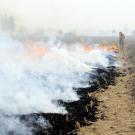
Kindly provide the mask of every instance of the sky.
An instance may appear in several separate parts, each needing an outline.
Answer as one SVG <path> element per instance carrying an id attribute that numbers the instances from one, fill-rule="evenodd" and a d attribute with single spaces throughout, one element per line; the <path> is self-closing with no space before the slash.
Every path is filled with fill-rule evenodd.
<path id="1" fill-rule="evenodd" d="M 117 30 L 121 30 L 126 31 L 135 29 L 135 0 L 0 0 L 0 13 L 3 14 L 11 14 L 15 16 L 16 17 L 19 24 L 23 25 L 29 29 L 44 28 L 42 29 L 51 30 L 75 31 L 79 32 L 100 31 Z"/>

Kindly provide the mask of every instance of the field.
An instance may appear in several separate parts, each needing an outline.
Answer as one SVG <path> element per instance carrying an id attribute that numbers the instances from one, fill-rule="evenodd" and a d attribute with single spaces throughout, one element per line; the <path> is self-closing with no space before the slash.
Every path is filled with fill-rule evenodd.
<path id="1" fill-rule="evenodd" d="M 81 128 L 78 134 L 81 135 L 134 135 L 135 133 L 135 64 L 134 66 L 135 60 L 135 39 L 132 37 L 127 37 L 125 42 L 126 48 L 126 59 L 124 60 L 120 58 L 120 59 L 123 63 L 122 67 L 117 70 L 119 70 L 126 75 L 122 76 L 121 76 L 116 79 L 117 84 L 115 86 L 111 86 L 106 90 L 104 90 L 104 89 L 97 93 L 94 93 L 94 96 L 96 96 L 100 102 L 97 115 L 98 119 L 95 123 L 89 126 Z M 100 38 L 100 42 L 105 41 L 111 42 L 113 38 L 107 38 L 103 37 L 105 38 Z M 115 40 L 118 41 L 118 39 Z"/>
<path id="2" fill-rule="evenodd" d="M 134 37 L 126 37 L 125 46 L 125 56 L 118 52 L 118 37 L 98 37 L 80 36 L 69 34 L 64 36 L 60 34 L 54 41 L 51 37 L 46 40 L 42 39 L 31 39 L 31 41 L 18 40 L 18 38 L 1 37 L 0 40 L 1 44 L 0 53 L 1 57 L 0 58 L 1 66 L 0 70 L 1 76 L 0 80 L 2 86 L 0 90 L 0 101 L 1 105 L 0 122 L 1 131 L 2 135 L 32 135 L 30 134 L 39 135 L 135 135 L 135 67 L 134 62 L 135 54 Z M 118 63 L 121 63 L 119 68 Z"/>

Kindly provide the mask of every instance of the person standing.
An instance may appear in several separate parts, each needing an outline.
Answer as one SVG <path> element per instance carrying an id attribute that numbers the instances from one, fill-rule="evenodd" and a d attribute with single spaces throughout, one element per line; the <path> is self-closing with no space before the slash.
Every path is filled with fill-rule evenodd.
<path id="1" fill-rule="evenodd" d="M 124 56 L 125 53 L 125 44 L 124 43 L 125 37 L 124 33 L 120 32 L 119 33 L 119 47 L 121 54 L 122 52 Z"/>

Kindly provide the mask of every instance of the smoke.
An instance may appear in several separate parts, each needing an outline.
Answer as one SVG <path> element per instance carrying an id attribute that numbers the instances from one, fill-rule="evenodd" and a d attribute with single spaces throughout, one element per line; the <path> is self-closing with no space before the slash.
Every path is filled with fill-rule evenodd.
<path id="1" fill-rule="evenodd" d="M 33 135 L 31 134 L 31 130 L 29 127 L 29 129 L 25 126 L 26 125 L 21 122 L 20 121 L 17 117 L 10 117 L 3 115 L 0 114 L 0 135 L 8 135 L 12 134 L 19 135 Z"/>
<path id="2" fill-rule="evenodd" d="M 19 121 L 19 119 L 13 116 L 24 114 L 39 113 L 59 113 L 63 114 L 67 113 L 66 109 L 62 106 L 58 104 L 57 100 L 62 100 L 68 102 L 79 100 L 80 97 L 77 94 L 72 88 L 86 87 L 90 86 L 89 81 L 92 80 L 91 76 L 87 76 L 87 72 L 90 74 L 94 72 L 94 68 L 105 68 L 111 66 L 109 62 L 108 55 L 115 56 L 114 52 L 110 53 L 101 50 L 96 48 L 91 50 L 92 51 L 87 50 L 79 43 L 68 45 L 50 38 L 48 42 L 31 42 L 33 41 L 26 42 L 22 42 L 9 37 L 1 36 L 0 39 L 0 102 L 0 111 L 1 109 L 0 118 L 0 122 L 1 128 L 0 135 L 7 135 L 11 131 L 21 135 L 30 135 L 31 131 L 26 125 Z M 42 118 L 37 121 L 43 126 L 47 126 L 46 122 Z"/>
<path id="3" fill-rule="evenodd" d="M 93 29 L 91 17 L 87 17 L 88 10 L 81 10 L 81 15 L 79 9 L 85 9 L 86 5 L 87 5 L 87 9 L 91 9 L 88 4 L 84 4 L 83 8 L 81 3 L 77 6 L 78 1 L 74 2 L 74 6 L 70 11 L 71 3 L 69 2 L 55 7 L 52 2 L 48 7 L 48 4 L 38 4 L 32 1 L 19 1 L 6 4 L 6 9 L 1 9 L 3 14 L 0 18 L 0 135 L 7 135 L 11 134 L 20 135 L 32 135 L 32 127 L 28 127 L 25 122 L 21 121 L 17 116 L 25 114 L 38 113 L 58 113 L 63 114 L 68 113 L 64 106 L 59 104 L 57 100 L 62 100 L 66 102 L 76 101 L 80 98 L 72 88 L 89 87 L 90 85 L 90 80 L 92 83 L 92 78 L 91 74 L 93 74 L 95 70 L 94 68 L 105 68 L 109 66 L 117 65 L 117 63 L 110 63 L 109 57 L 115 57 L 115 53 L 111 52 L 107 52 L 98 48 L 98 45 L 94 45 L 92 50 L 79 43 L 76 34 L 72 33 L 60 33 L 52 38 L 48 36 L 48 31 L 56 31 L 60 29 L 66 31 L 70 31 L 74 29 L 78 31 L 86 31 L 90 27 L 85 23 L 90 24 Z M 39 119 L 30 119 L 42 127 L 52 126 L 44 118 L 40 117 Z M 10 11 L 15 10 L 13 14 L 10 15 Z M 29 37 L 33 41 L 26 41 Z M 18 14 L 19 18 L 14 17 Z M 16 3 L 17 7 L 15 9 L 14 7 Z M 52 15 L 49 13 L 55 13 Z M 46 34 L 44 30 L 47 30 Z M 43 13 L 45 14 L 43 18 Z M 42 8 L 42 10 L 38 10 Z"/>

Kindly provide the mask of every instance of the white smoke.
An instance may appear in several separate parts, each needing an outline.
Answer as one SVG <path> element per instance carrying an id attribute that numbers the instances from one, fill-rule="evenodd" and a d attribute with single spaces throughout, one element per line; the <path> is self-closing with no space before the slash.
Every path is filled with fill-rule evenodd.
<path id="1" fill-rule="evenodd" d="M 22 123 L 18 118 L 5 116 L 0 114 L 0 135 L 8 135 L 12 134 L 19 135 L 32 135 L 31 130 L 31 129 L 26 127 L 25 124 Z"/>
<path id="2" fill-rule="evenodd" d="M 14 118 L 8 118 L 3 116 L 2 114 L 7 115 L 14 115 L 36 113 L 41 113 L 39 112 L 48 113 L 67 113 L 66 109 L 58 104 L 57 104 L 56 100 L 71 101 L 79 100 L 79 96 L 73 91 L 73 87 L 85 87 L 89 86 L 89 81 L 90 77 L 85 76 L 85 74 L 93 72 L 93 67 L 105 67 L 109 66 L 108 54 L 100 50 L 95 49 L 88 53 L 84 52 L 83 48 L 79 43 L 69 46 L 63 44 L 57 45 L 53 42 L 48 42 L 43 44 L 43 47 L 48 48 L 48 51 L 42 56 L 38 56 L 30 52 L 25 43 L 18 41 L 12 39 L 8 37 L 0 37 L 0 109 L 2 113 L 0 116 L 0 124 L 2 128 L 0 132 L 2 135 L 6 135 L 7 133 L 5 129 L 7 128 L 12 130 L 21 135 L 25 134 L 26 135 L 30 132 L 25 126 L 21 127 L 21 124 L 19 120 Z M 26 129 L 26 132 L 22 131 Z M 21 132 L 21 134 L 17 132 Z M 17 131 L 15 130 L 20 129 Z"/>

